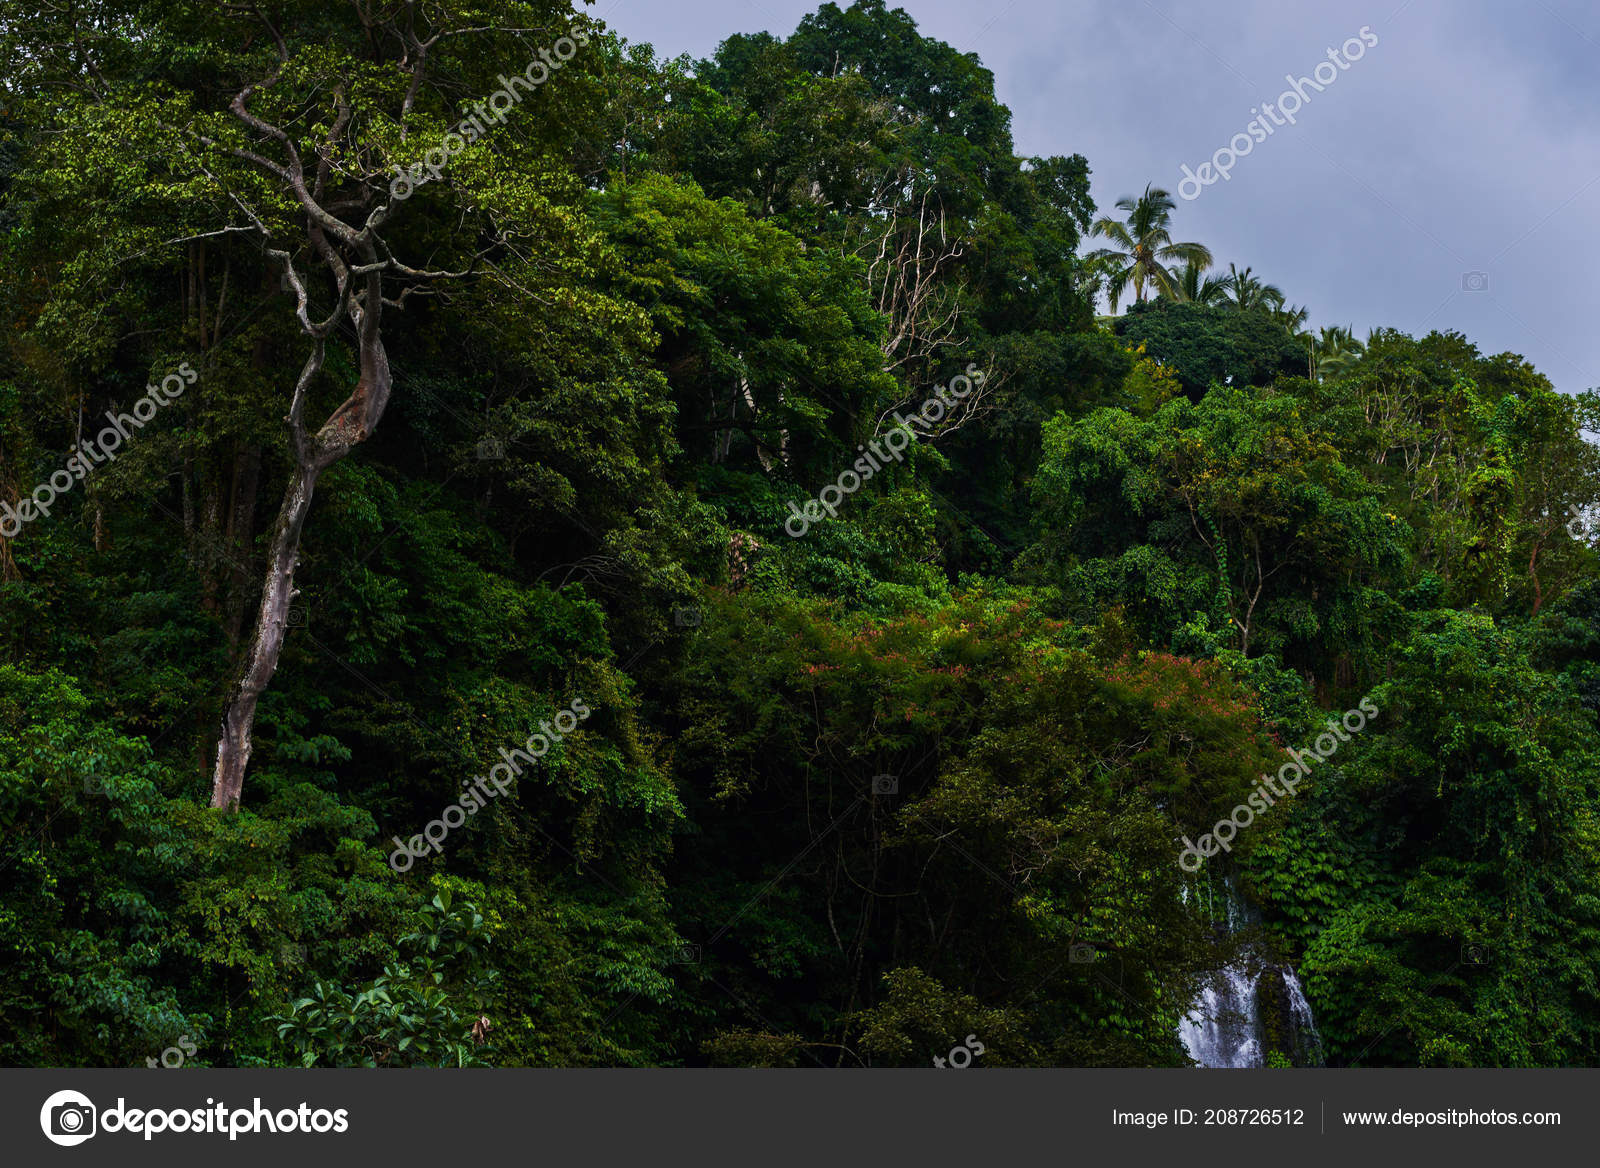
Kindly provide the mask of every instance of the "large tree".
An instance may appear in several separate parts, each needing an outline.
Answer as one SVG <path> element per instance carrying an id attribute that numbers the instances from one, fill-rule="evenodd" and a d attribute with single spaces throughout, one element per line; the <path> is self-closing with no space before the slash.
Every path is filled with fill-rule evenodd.
<path id="1" fill-rule="evenodd" d="M 468 214 L 474 209 L 454 176 L 441 183 L 440 163 L 488 135 L 493 121 L 535 92 L 589 36 L 566 37 L 573 16 L 565 4 L 520 4 L 485 23 L 475 5 L 449 5 L 416 11 L 411 5 L 374 13 L 358 7 L 340 24 L 333 52 L 325 40 L 301 36 L 272 9 L 243 10 L 225 37 L 262 48 L 240 53 L 236 72 L 242 83 L 226 105 L 233 122 L 196 135 L 206 151 L 201 162 L 243 216 L 226 229 L 252 228 L 295 296 L 295 315 L 308 347 L 286 413 L 292 466 L 272 532 L 258 614 L 221 726 L 211 800 L 218 809 L 238 805 L 252 748 L 252 732 L 258 704 L 277 667 L 290 617 L 301 537 L 320 475 L 373 435 L 390 401 L 392 375 L 385 343 L 384 311 L 404 309 L 410 296 L 431 294 L 439 282 L 469 276 L 476 259 L 508 247 L 510 231 L 480 210 L 456 231 L 429 241 L 425 250 L 467 262 L 456 270 L 401 261 L 402 238 L 393 228 L 405 200 L 430 179 L 439 198 Z M 441 134 L 441 116 L 451 109 L 440 90 L 474 79 L 488 91 L 491 65 L 509 59 L 504 42 L 526 33 L 555 48 L 525 65 L 452 130 Z M 329 341 L 347 325 L 353 338 L 355 385 L 314 430 L 305 413 L 326 365 Z M 297 261 L 322 276 L 320 295 Z M 237 172 L 241 165 L 266 180 L 263 188 Z"/>
<path id="2" fill-rule="evenodd" d="M 221 720 L 210 799 L 219 809 L 237 805 L 251 753 L 255 714 L 278 665 L 291 615 L 302 535 L 320 477 L 374 434 L 389 404 L 394 381 L 389 354 L 397 318 L 486 260 L 508 296 L 526 296 L 538 241 L 568 232 L 550 203 L 569 179 L 554 176 L 548 155 L 571 139 L 546 106 L 590 31 L 566 3 L 538 0 L 485 9 L 465 0 L 381 8 L 291 0 L 247 6 L 182 3 L 160 8 L 107 0 L 14 22 L 4 29 L 20 92 L 56 132 L 38 137 L 40 169 L 19 205 L 42 219 L 48 206 L 105 196 L 123 212 L 72 241 L 80 256 L 51 287 L 39 326 L 88 340 L 80 360 L 106 362 L 118 341 L 103 302 L 130 270 L 182 269 L 182 313 L 161 349 L 170 368 L 188 347 L 209 355 L 202 380 L 223 380 L 224 312 L 245 298 L 261 298 L 246 366 L 264 390 L 276 357 L 299 366 L 277 405 L 250 405 L 282 428 L 252 425 L 233 450 L 206 453 L 235 463 L 198 511 L 227 517 L 195 532 L 204 557 L 229 564 L 236 599 L 250 596 L 256 494 L 282 459 L 283 497 L 269 530 L 253 629 L 237 628 L 251 601 L 234 605 L 234 683 Z M 120 182 L 108 185 L 89 163 L 112 148 L 122 157 Z M 44 264 L 48 240 L 32 237 Z"/>

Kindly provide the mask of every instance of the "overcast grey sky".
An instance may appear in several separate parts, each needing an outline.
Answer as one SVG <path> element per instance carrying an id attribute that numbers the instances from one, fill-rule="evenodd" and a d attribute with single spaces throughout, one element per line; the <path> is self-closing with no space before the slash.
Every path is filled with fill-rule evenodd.
<path id="1" fill-rule="evenodd" d="M 1223 269 L 1232 260 L 1281 287 L 1291 302 L 1310 307 L 1312 325 L 1393 326 L 1420 336 L 1433 328 L 1461 330 L 1487 354 L 1518 351 L 1568 393 L 1600 385 L 1600 338 L 1593 288 L 1600 237 L 1600 5 L 1584 0 L 996 0 L 901 0 L 924 33 L 980 55 L 1012 115 L 1016 149 L 1024 155 L 1083 154 L 1090 164 L 1097 207 L 1154 182 L 1177 194 L 1184 163 L 1198 169 L 1286 88 L 1285 73 L 1304 77 L 1365 25 L 1379 41 L 1299 111 L 1191 202 L 1179 199 L 1174 237 L 1207 243 Z M 707 56 L 730 33 L 765 30 L 786 36 L 821 0 L 600 0 L 589 10 L 630 40 L 650 42 L 662 56 Z"/>

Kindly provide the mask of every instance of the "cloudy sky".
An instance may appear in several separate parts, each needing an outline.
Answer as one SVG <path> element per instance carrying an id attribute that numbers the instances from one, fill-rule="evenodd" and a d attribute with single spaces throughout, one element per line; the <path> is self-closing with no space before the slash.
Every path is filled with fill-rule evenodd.
<path id="1" fill-rule="evenodd" d="M 1177 193 L 1184 163 L 1198 169 L 1287 87 L 1285 75 L 1308 76 L 1328 53 L 1367 26 L 1378 42 L 1281 127 L 1175 214 L 1175 237 L 1206 242 L 1221 264 L 1248 265 L 1312 312 L 1312 325 L 1394 326 L 1418 335 L 1433 329 L 1459 329 L 1487 353 L 1520 352 L 1568 393 L 1600 386 L 1600 326 L 1594 289 L 1600 240 L 1600 10 L 1589 0 L 990 0 L 900 0 L 924 33 L 980 55 L 1012 113 L 1017 151 L 1024 155 L 1084 154 L 1092 168 L 1095 201 L 1103 209 L 1151 181 Z M 729 33 L 765 30 L 786 36 L 821 0 L 599 0 L 590 10 L 630 40 L 650 42 L 662 56 L 708 56 Z"/>

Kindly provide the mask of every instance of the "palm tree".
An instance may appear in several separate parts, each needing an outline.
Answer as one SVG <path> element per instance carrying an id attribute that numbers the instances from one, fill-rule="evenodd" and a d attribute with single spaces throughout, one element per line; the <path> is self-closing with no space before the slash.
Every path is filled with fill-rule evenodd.
<path id="1" fill-rule="evenodd" d="M 1145 302 L 1148 287 L 1161 294 L 1176 298 L 1176 280 L 1167 265 L 1178 261 L 1208 266 L 1213 262 L 1210 251 L 1197 242 L 1173 243 L 1170 234 L 1171 212 L 1176 208 L 1170 192 L 1148 185 L 1141 197 L 1125 196 L 1114 205 L 1128 215 L 1125 221 L 1102 217 L 1091 226 L 1090 236 L 1110 239 L 1112 247 L 1099 249 L 1086 257 L 1089 263 L 1105 275 L 1107 296 L 1114 313 L 1124 291 L 1132 284 L 1137 302 Z"/>
<path id="2" fill-rule="evenodd" d="M 1302 306 L 1281 306 L 1271 310 L 1274 318 L 1293 336 L 1299 335 L 1309 316 L 1309 310 Z"/>
<path id="3" fill-rule="evenodd" d="M 1284 294 L 1276 286 L 1264 283 L 1254 276 L 1250 267 L 1240 270 L 1231 262 L 1229 276 L 1223 281 L 1225 301 L 1240 309 L 1259 309 L 1275 312 L 1283 308 L 1285 301 Z"/>
<path id="4" fill-rule="evenodd" d="M 1222 301 L 1224 293 L 1224 282 L 1221 278 L 1204 275 L 1207 266 L 1190 260 L 1179 274 L 1176 285 L 1176 299 L 1185 302 L 1214 305 Z"/>
<path id="5" fill-rule="evenodd" d="M 1355 363 L 1365 352 L 1365 345 L 1353 337 L 1353 329 L 1349 327 L 1330 326 L 1321 328 L 1319 337 L 1309 337 L 1312 358 L 1311 365 L 1311 375 L 1314 380 L 1320 380 L 1345 370 Z"/>

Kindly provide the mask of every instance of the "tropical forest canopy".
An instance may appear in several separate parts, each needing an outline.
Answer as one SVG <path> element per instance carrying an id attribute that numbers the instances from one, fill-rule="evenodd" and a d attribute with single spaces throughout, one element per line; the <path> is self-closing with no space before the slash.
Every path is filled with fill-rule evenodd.
<path id="1" fill-rule="evenodd" d="M 1587 511 L 1600 499 L 1600 398 L 1564 396 L 1517 354 L 1484 354 L 1464 335 L 1320 327 L 1246 262 L 1187 240 L 1172 196 L 1133 174 L 1115 207 L 1093 205 L 1087 159 L 1020 155 L 989 70 L 878 0 L 822 5 L 788 36 L 730 35 L 709 60 L 665 60 L 556 0 L 398 4 L 93 0 L 7 8 L 0 25 L 0 1064 L 138 1066 L 186 1036 L 205 1065 L 920 1065 L 977 1033 L 984 1065 L 1184 1065 L 1176 1027 L 1218 956 L 1219 889 L 1236 888 L 1260 909 L 1259 940 L 1300 971 L 1331 1065 L 1559 1065 L 1600 1063 L 1600 561 Z M 1381 713 L 1195 872 L 1179 858 L 1299 748 L 1365 699 Z"/>

